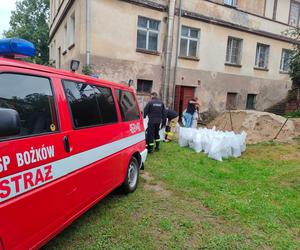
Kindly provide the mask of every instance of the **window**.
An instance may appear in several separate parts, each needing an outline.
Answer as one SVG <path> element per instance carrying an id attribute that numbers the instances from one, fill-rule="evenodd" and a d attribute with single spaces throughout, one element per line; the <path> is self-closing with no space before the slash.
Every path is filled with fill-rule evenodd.
<path id="1" fill-rule="evenodd" d="M 116 90 L 115 92 L 118 102 L 122 118 L 123 121 L 129 121 L 136 120 L 140 119 L 140 115 L 139 111 L 138 106 L 134 97 L 133 93 L 126 91 L 120 90 Z"/>
<path id="2" fill-rule="evenodd" d="M 68 46 L 68 29 L 67 24 L 65 24 L 64 29 L 64 48 L 62 49 L 66 50 Z"/>
<path id="3" fill-rule="evenodd" d="M 290 68 L 289 66 L 292 54 L 292 51 L 287 49 L 282 49 L 281 61 L 280 66 L 280 71 L 284 72 L 288 72 Z"/>
<path id="4" fill-rule="evenodd" d="M 146 80 L 138 79 L 137 82 L 137 92 L 140 93 L 146 94 L 150 94 L 152 89 L 153 83 L 153 81 L 151 80 Z"/>
<path id="5" fill-rule="evenodd" d="M 159 26 L 160 22 L 158 21 L 139 16 L 138 19 L 137 41 L 137 48 L 142 49 L 153 51 L 158 51 L 158 46 Z"/>
<path id="6" fill-rule="evenodd" d="M 258 43 L 257 45 L 256 54 L 255 66 L 259 68 L 267 69 L 268 67 L 269 54 L 270 46 L 268 45 Z"/>
<path id="7" fill-rule="evenodd" d="M 290 9 L 289 24 L 289 25 L 294 26 L 299 26 L 299 18 L 300 8 L 300 4 L 299 2 L 291 1 Z"/>
<path id="8" fill-rule="evenodd" d="M 256 99 L 256 94 L 248 94 L 247 97 L 246 109 L 255 109 Z"/>
<path id="9" fill-rule="evenodd" d="M 69 44 L 70 46 L 74 44 L 75 44 L 75 13 L 73 13 L 70 18 L 70 23 L 69 27 L 70 27 Z"/>
<path id="10" fill-rule="evenodd" d="M 118 122 L 117 114 L 111 90 L 110 88 L 102 87 L 91 85 L 84 83 L 78 83 L 70 81 L 63 81 L 65 92 L 68 100 L 72 115 L 74 127 L 79 128 L 99 125 L 104 124 Z"/>
<path id="11" fill-rule="evenodd" d="M 236 0 L 224 0 L 224 3 L 225 5 L 236 6 Z"/>
<path id="12" fill-rule="evenodd" d="M 237 109 L 237 93 L 233 93 L 229 92 L 227 93 L 226 108 L 228 110 L 233 110 Z"/>
<path id="13" fill-rule="evenodd" d="M 16 110 L 19 114 L 21 122 L 21 130 L 19 136 L 28 136 L 54 132 L 58 130 L 56 111 L 54 98 L 49 79 L 40 77 L 8 73 L 2 73 L 0 76 L 0 107 Z"/>
<path id="14" fill-rule="evenodd" d="M 180 52 L 180 56 L 189 57 L 197 57 L 197 54 L 198 42 L 200 30 L 183 26 L 182 25 L 181 33 Z"/>
<path id="15" fill-rule="evenodd" d="M 226 57 L 226 61 L 227 63 L 236 64 L 241 64 L 242 43 L 243 40 L 241 39 L 231 37 L 228 37 L 227 50 Z"/>

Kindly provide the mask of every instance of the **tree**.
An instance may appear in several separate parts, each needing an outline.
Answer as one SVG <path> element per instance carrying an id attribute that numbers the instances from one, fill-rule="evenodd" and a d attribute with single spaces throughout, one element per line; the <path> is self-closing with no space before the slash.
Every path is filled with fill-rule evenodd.
<path id="1" fill-rule="evenodd" d="M 16 5 L 16 10 L 12 12 L 10 22 L 10 29 L 2 34 L 7 38 L 16 37 L 28 40 L 34 44 L 37 50 L 37 54 L 35 58 L 30 60 L 40 64 L 48 64 L 49 58 L 48 40 L 49 34 L 48 20 L 49 14 L 49 0 L 17 0 Z"/>
<path id="2" fill-rule="evenodd" d="M 293 51 L 291 55 L 290 60 L 289 66 L 290 66 L 289 74 L 293 82 L 293 85 L 296 86 L 300 86 L 300 28 L 294 28 L 289 30 L 285 33 L 285 34 L 294 39 L 295 43 L 294 41 Z"/>

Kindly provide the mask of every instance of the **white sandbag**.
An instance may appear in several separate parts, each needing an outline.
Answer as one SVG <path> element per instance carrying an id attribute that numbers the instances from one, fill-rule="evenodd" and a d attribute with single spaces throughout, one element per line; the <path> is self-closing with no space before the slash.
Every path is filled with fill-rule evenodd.
<path id="1" fill-rule="evenodd" d="M 246 151 L 246 137 L 247 135 L 244 131 L 240 134 L 236 134 L 233 132 L 224 132 L 215 130 L 215 128 L 211 129 L 201 129 L 185 128 L 179 127 L 179 143 L 181 147 L 189 146 L 197 152 L 204 151 L 211 158 L 220 161 L 227 158 L 232 157 L 240 157 L 242 152 Z"/>
<path id="2" fill-rule="evenodd" d="M 180 147 L 184 147 L 188 146 L 188 141 L 187 136 L 188 128 L 180 127 L 179 132 L 179 143 Z"/>
<path id="3" fill-rule="evenodd" d="M 200 153 L 203 149 L 202 142 L 203 144 L 202 139 L 202 133 L 197 132 L 195 137 L 193 139 L 193 147 L 194 145 L 193 149 L 198 153 Z"/>
<path id="4" fill-rule="evenodd" d="M 221 161 L 222 161 L 222 144 L 223 140 L 221 138 L 217 139 L 215 138 L 212 142 L 210 150 L 208 154 L 208 158 L 209 157 L 216 160 Z"/>

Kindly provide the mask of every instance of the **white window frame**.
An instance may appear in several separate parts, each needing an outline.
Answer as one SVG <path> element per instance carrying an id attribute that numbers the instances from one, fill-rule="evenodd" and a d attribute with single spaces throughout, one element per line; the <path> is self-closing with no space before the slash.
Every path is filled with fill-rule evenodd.
<path id="1" fill-rule="evenodd" d="M 284 67 L 285 58 L 288 54 L 289 52 L 291 55 L 292 51 L 293 50 L 287 49 L 282 49 L 281 57 L 280 66 L 280 71 L 286 73 L 288 73 L 290 69 L 289 65 L 288 67 L 289 68 L 285 70 Z M 290 60 L 290 59 L 291 58 L 287 59 Z"/>
<path id="2" fill-rule="evenodd" d="M 183 39 L 187 40 L 187 46 L 185 50 L 184 57 L 194 57 L 198 58 L 198 54 L 200 39 L 200 34 L 201 30 L 199 29 L 186 26 L 182 25 L 180 31 L 181 36 L 180 39 L 180 45 Z M 196 54 L 195 56 L 191 55 L 189 55 L 190 41 L 196 41 L 197 43 Z M 190 36 L 191 32 L 191 30 L 197 30 L 198 34 L 197 38 L 194 38 Z M 182 28 L 187 28 L 188 30 L 188 36 L 186 36 L 182 35 L 181 30 L 182 32 Z M 182 56 L 181 54 L 180 52 L 180 56 Z"/>
<path id="3" fill-rule="evenodd" d="M 256 68 L 263 69 L 268 69 L 269 60 L 270 54 L 270 45 L 259 43 L 257 43 L 256 49 L 255 66 Z M 261 48 L 264 47 L 268 48 L 267 49 L 267 53 L 264 56 L 264 65 L 263 67 L 259 66 L 259 60 L 261 52 Z"/>
<path id="4" fill-rule="evenodd" d="M 69 38 L 68 31 L 68 25 L 67 22 L 64 26 L 64 42 L 63 51 L 62 51 L 63 53 L 66 49 L 67 51 L 68 43 L 68 39 L 69 41 L 68 36 Z"/>
<path id="5" fill-rule="evenodd" d="M 68 46 L 70 46 L 74 44 L 75 44 L 75 34 L 76 30 L 75 23 L 76 21 L 75 16 L 75 12 L 73 12 L 70 17 L 69 20 L 68 29 L 69 27 L 68 34 L 69 32 Z"/>
<path id="6" fill-rule="evenodd" d="M 139 27 L 138 22 L 138 20 L 137 21 L 137 35 L 139 30 L 142 31 L 146 32 L 146 48 L 138 48 L 137 46 L 137 49 L 143 49 L 145 50 L 158 52 L 159 51 L 160 39 L 159 32 L 160 34 L 160 21 L 158 20 L 153 19 L 143 16 L 138 16 L 138 19 L 141 18 L 143 18 L 147 19 L 147 28 L 141 27 Z M 149 47 L 149 32 L 157 34 L 157 50 L 150 50 Z M 150 21 L 153 21 L 158 22 L 158 30 L 152 29 L 150 27 Z"/>
<path id="7" fill-rule="evenodd" d="M 238 38 L 229 36 L 228 38 L 226 52 L 226 60 L 225 58 L 226 63 L 232 64 L 239 65 L 241 64 L 242 54 L 243 43 L 243 39 Z M 233 62 L 232 59 L 233 48 L 232 44 L 234 40 L 238 41 L 238 57 L 237 62 Z M 230 46 L 230 52 L 228 49 L 228 46 Z M 229 51 L 229 55 L 228 56 L 228 51 Z"/>
<path id="8" fill-rule="evenodd" d="M 238 0 L 224 0 L 224 5 L 227 5 L 236 7 L 237 1 Z"/>
<path id="9" fill-rule="evenodd" d="M 300 2 L 294 1 L 293 0 L 290 2 L 290 6 L 289 17 L 288 24 L 295 27 L 299 27 L 300 17 Z M 291 21 L 292 7 L 293 5 L 297 5 L 298 7 L 298 12 L 296 24 L 292 24 Z"/>

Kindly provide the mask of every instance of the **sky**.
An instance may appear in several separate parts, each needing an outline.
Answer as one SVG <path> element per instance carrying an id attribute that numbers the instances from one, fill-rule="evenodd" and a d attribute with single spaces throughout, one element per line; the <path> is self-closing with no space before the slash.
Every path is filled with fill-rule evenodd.
<path id="1" fill-rule="evenodd" d="M 8 30 L 9 28 L 9 24 L 11 12 L 13 10 L 15 10 L 15 6 L 16 0 L 0 0 L 2 3 L 1 2 L 0 13 L 0 39 L 2 36 L 2 34 L 4 30 Z"/>

